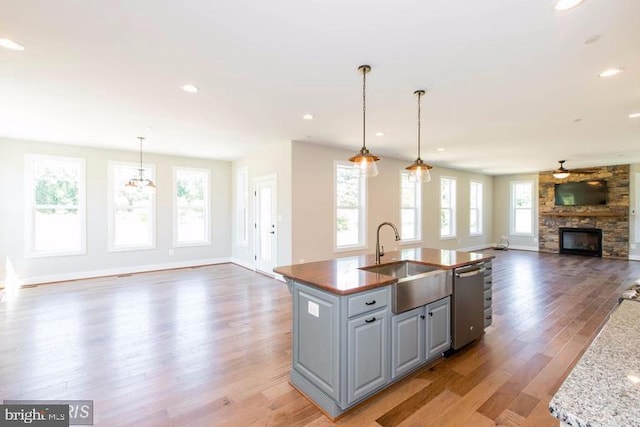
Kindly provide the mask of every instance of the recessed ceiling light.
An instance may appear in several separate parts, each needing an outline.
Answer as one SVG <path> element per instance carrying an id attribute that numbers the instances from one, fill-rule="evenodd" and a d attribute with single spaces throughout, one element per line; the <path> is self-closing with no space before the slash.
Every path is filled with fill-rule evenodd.
<path id="1" fill-rule="evenodd" d="M 4 38 L 0 38 L 0 46 L 13 50 L 22 51 L 25 49 L 23 46 L 9 39 Z"/>
<path id="2" fill-rule="evenodd" d="M 614 76 L 624 71 L 624 69 L 622 68 L 613 68 L 603 71 L 597 75 L 600 77 L 605 78 L 606 78 Z"/>
<path id="3" fill-rule="evenodd" d="M 632 113 L 627 116 L 632 119 L 635 118 L 640 118 L 640 112 L 635 112 L 637 113 Z"/>
<path id="4" fill-rule="evenodd" d="M 440 147 L 436 149 L 438 150 L 436 151 L 440 152 L 444 152 L 445 150 L 445 148 Z"/>
<path id="5" fill-rule="evenodd" d="M 303 115 L 303 119 L 307 120 L 311 120 L 315 118 L 314 117 L 312 114 L 308 114 L 308 113 Z"/>
<path id="6" fill-rule="evenodd" d="M 572 9 L 583 3 L 584 0 L 557 0 L 555 6 L 554 5 L 554 10 L 559 11 L 564 11 Z"/>
<path id="7" fill-rule="evenodd" d="M 375 136 L 380 137 L 385 136 L 385 134 L 386 133 L 382 132 L 378 131 L 380 132 L 376 132 Z"/>
<path id="8" fill-rule="evenodd" d="M 194 93 L 198 92 L 198 88 L 195 86 L 190 84 L 186 84 L 182 86 L 182 88 L 185 92 Z"/>

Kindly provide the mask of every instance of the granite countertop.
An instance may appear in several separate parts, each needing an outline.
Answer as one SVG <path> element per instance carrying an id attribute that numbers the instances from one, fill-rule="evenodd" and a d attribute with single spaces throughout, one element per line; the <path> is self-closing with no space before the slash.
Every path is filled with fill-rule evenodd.
<path id="1" fill-rule="evenodd" d="M 549 404 L 550 413 L 562 422 L 572 427 L 623 426 L 640 426 L 640 359 L 637 354 L 640 346 L 640 301 L 623 300 L 612 314 L 603 328 L 565 380 Z"/>
<path id="2" fill-rule="evenodd" d="M 273 270 L 284 277 L 308 284 L 341 295 L 351 294 L 395 283 L 396 279 L 390 276 L 364 271 L 359 268 L 375 265 L 375 255 L 361 255 L 307 263 L 278 267 Z M 409 260 L 445 269 L 451 269 L 489 260 L 495 257 L 477 252 L 460 252 L 456 251 L 425 248 L 411 248 L 386 253 L 382 259 L 381 264 L 388 264 L 402 260 Z"/>

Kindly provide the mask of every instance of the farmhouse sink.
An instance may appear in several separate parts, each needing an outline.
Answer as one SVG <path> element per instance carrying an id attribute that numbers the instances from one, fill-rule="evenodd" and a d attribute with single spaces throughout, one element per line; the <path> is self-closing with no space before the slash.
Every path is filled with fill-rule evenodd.
<path id="1" fill-rule="evenodd" d="M 399 313 L 413 309 L 451 295 L 452 291 L 452 275 L 450 270 L 445 270 L 407 260 L 386 264 L 364 267 L 360 269 L 373 273 L 390 276 L 398 279 L 397 283 L 392 285 L 392 309 L 394 313 Z"/>

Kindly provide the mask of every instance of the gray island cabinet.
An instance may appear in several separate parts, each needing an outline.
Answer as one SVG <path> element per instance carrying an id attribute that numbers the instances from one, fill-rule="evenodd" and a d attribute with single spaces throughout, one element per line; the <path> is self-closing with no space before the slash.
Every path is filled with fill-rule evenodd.
<path id="1" fill-rule="evenodd" d="M 335 419 L 357 404 L 440 356 L 451 347 L 451 296 L 447 295 L 436 300 L 397 314 L 393 312 L 393 287 L 397 282 L 396 278 L 368 272 L 361 268 L 373 264 L 371 257 L 361 256 L 275 268 L 276 273 L 283 274 L 292 295 L 292 367 L 290 375 L 291 384 L 310 399 L 331 418 Z M 438 250 L 459 255 L 451 264 L 437 264 L 431 260 L 431 265 L 451 270 L 462 265 L 482 262 L 491 258 L 477 254 Z M 391 262 L 407 258 L 425 263 L 425 253 L 420 257 L 413 253 L 408 257 L 406 251 L 394 253 L 395 258 L 389 257 L 384 261 Z"/>

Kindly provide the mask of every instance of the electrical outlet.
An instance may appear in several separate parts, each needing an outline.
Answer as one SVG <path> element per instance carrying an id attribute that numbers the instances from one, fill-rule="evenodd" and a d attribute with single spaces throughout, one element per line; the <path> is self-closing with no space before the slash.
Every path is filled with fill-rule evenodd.
<path id="1" fill-rule="evenodd" d="M 301 264 L 305 262 L 305 259 L 304 258 L 300 258 L 299 263 Z"/>

